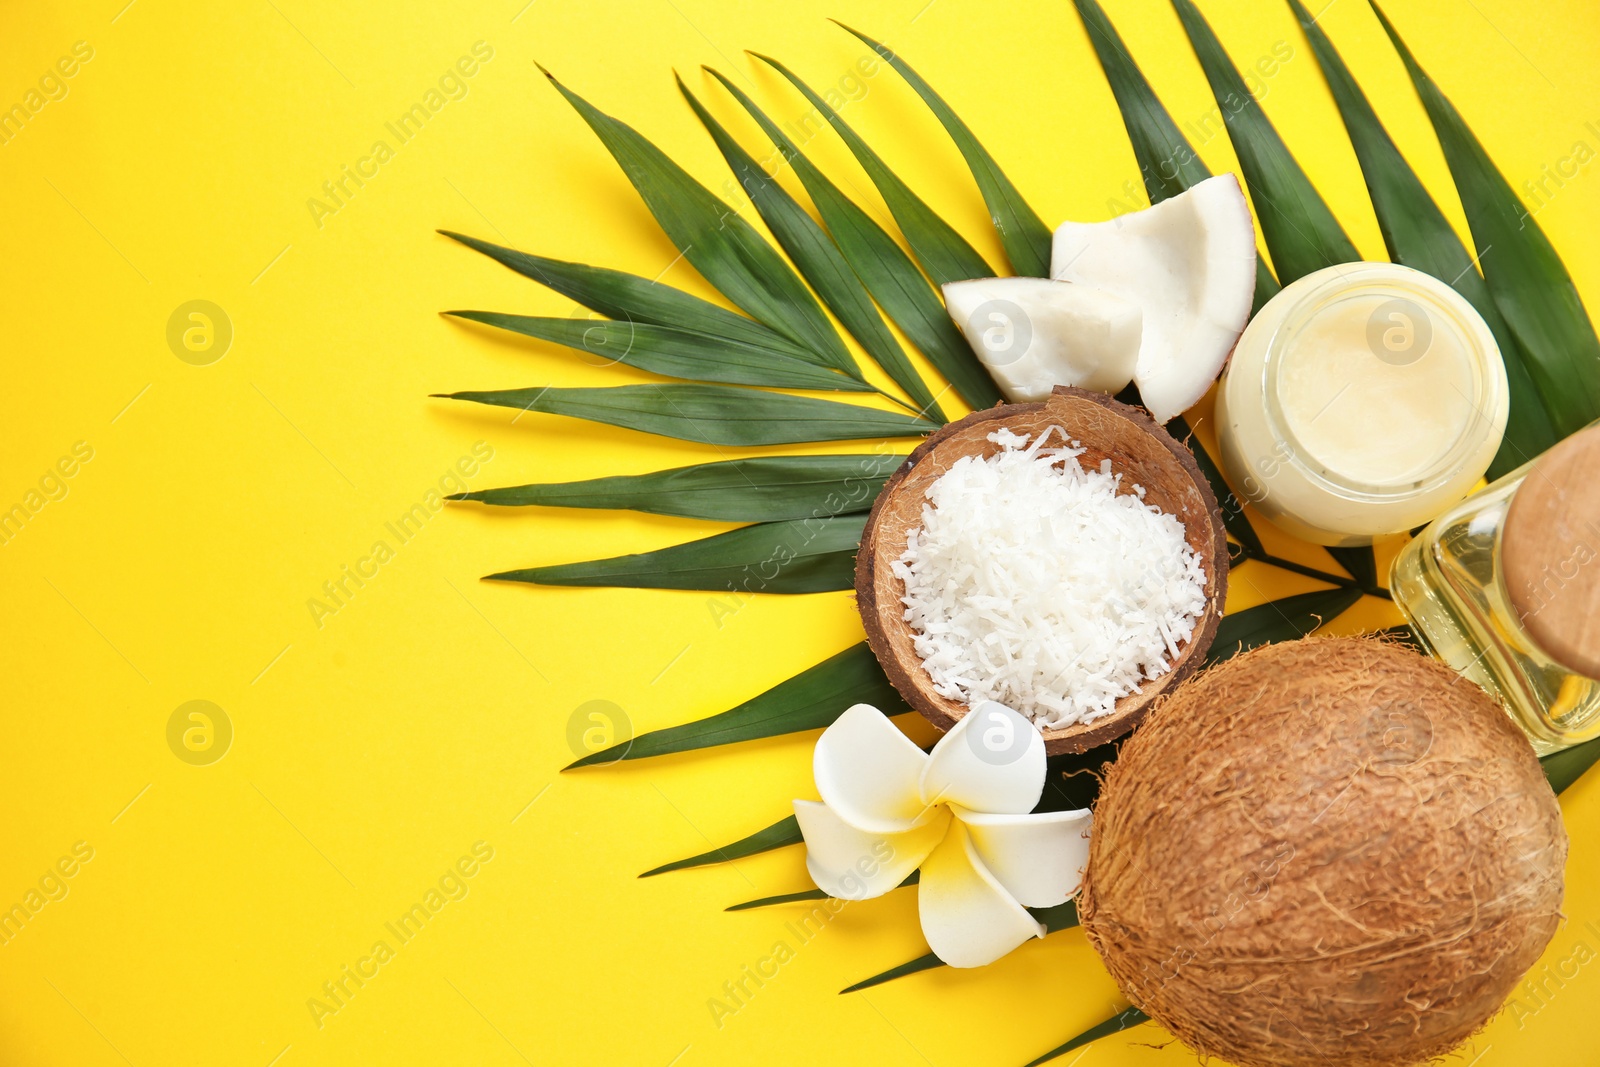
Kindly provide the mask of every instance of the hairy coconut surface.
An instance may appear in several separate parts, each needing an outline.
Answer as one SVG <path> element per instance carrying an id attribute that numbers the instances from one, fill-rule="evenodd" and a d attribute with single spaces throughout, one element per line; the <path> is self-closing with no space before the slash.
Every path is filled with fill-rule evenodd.
<path id="1" fill-rule="evenodd" d="M 1262 647 L 1207 671 L 1162 700 L 1122 749 L 1101 791 L 1079 910 L 1083 928 L 1127 997 L 1195 1050 L 1246 1067 L 1407 1065 L 1448 1052 L 1483 1025 L 1544 950 L 1559 923 L 1567 842 L 1556 799 L 1527 740 L 1485 692 L 1426 656 L 1365 638 L 1314 638 Z"/>

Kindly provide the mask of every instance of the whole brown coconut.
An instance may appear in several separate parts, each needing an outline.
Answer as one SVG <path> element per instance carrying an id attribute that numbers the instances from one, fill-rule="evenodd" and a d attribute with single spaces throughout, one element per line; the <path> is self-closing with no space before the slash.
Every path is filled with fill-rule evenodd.
<path id="1" fill-rule="evenodd" d="M 1127 998 L 1199 1053 L 1246 1067 L 1407 1066 L 1448 1052 L 1486 1023 L 1545 948 L 1558 925 L 1567 843 L 1556 799 L 1528 742 L 1490 696 L 1429 658 L 1373 640 L 1337 638 L 1267 645 L 1211 669 L 1163 700 L 1123 748 L 1101 791 L 1080 904 L 1081 924 Z"/>

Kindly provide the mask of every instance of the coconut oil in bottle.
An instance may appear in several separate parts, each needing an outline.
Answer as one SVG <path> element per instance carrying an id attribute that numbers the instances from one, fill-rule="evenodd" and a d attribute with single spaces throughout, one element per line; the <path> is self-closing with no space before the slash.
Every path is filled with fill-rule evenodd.
<path id="1" fill-rule="evenodd" d="M 1600 558 L 1600 491 L 1592 474 L 1600 463 L 1600 426 L 1591 426 L 1441 515 L 1403 549 L 1393 564 L 1390 592 L 1428 652 L 1499 699 L 1542 756 L 1600 736 Z"/>

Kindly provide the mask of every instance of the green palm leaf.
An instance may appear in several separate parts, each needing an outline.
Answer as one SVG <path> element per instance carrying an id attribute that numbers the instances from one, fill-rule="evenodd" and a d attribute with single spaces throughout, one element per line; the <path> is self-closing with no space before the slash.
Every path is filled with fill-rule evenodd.
<path id="1" fill-rule="evenodd" d="M 796 594 L 847 590 L 853 587 L 855 555 L 866 518 L 860 514 L 760 523 L 659 550 L 604 559 L 507 571 L 488 575 L 486 579 L 556 586 L 590 586 Z"/>
<path id="2" fill-rule="evenodd" d="M 1543 757 L 1541 761 L 1545 773 L 1556 793 L 1560 794 L 1582 777 L 1584 773 L 1600 759 L 1600 738 Z"/>
<path id="3" fill-rule="evenodd" d="M 1099 1039 L 1150 1021 L 1150 1017 L 1138 1008 L 1129 1007 L 1111 1018 L 1087 1030 L 1061 1045 L 1028 1063 L 1025 1067 L 1036 1067 L 1060 1056 Z"/>
<path id="4" fill-rule="evenodd" d="M 1075 898 L 1055 906 L 1046 908 L 1036 907 L 1027 909 L 1033 917 L 1044 925 L 1048 934 L 1080 926 L 1080 921 L 1077 908 L 1077 902 Z"/>
<path id="5" fill-rule="evenodd" d="M 1547 449 L 1556 441 L 1550 418 L 1539 397 L 1520 346 L 1504 320 L 1473 260 L 1438 206 L 1400 152 L 1340 56 L 1300 0 L 1289 0 L 1317 59 L 1351 139 L 1391 260 L 1423 271 L 1450 284 L 1480 312 L 1498 342 L 1509 380 L 1510 410 L 1503 443 L 1486 475 L 1492 481 Z"/>
<path id="6" fill-rule="evenodd" d="M 858 31 L 834 20 L 841 27 L 865 43 L 894 68 L 919 95 L 939 120 L 962 154 L 980 190 L 1013 272 L 1020 276 L 1049 277 L 1052 242 L 1051 232 L 967 126 L 925 80 L 889 48 Z"/>
<path id="7" fill-rule="evenodd" d="M 840 990 L 840 995 L 873 987 L 912 974 L 946 965 L 934 953 L 930 952 Z M 1076 900 L 1070 900 L 1054 908 L 1028 908 L 1034 918 L 1045 925 L 1047 934 L 1079 926 Z"/>
<path id="8" fill-rule="evenodd" d="M 1284 285 L 1314 271 L 1337 263 L 1359 261 L 1360 255 L 1263 112 L 1209 26 L 1190 0 L 1172 0 L 1215 96 L 1249 189 L 1279 283 Z"/>
<path id="9" fill-rule="evenodd" d="M 1236 654 L 1264 644 L 1294 639 L 1307 635 L 1360 600 L 1363 591 L 1346 587 L 1310 592 L 1286 597 L 1226 615 L 1222 620 L 1207 656 L 1207 663 L 1220 662 Z"/>
<path id="10" fill-rule="evenodd" d="M 836 245 L 878 304 L 913 344 L 954 387 L 960 396 L 973 408 L 986 408 L 1002 400 L 998 389 L 951 320 L 942 301 L 917 266 L 892 237 L 821 172 L 749 96 L 718 71 L 706 68 L 743 106 L 794 169 Z M 899 372 L 886 366 L 892 377 L 915 374 L 908 364 Z"/>
<path id="11" fill-rule="evenodd" d="M 1167 424 L 1167 428 L 1174 438 L 1186 444 L 1216 496 L 1225 527 L 1249 558 L 1259 558 L 1265 554 L 1264 546 L 1245 514 L 1244 505 L 1234 493 L 1219 469 L 1182 416 L 1176 416 Z"/>
<path id="12" fill-rule="evenodd" d="M 860 374 L 847 350 L 806 286 L 776 251 L 741 217 L 631 127 L 598 110 L 547 73 L 547 77 L 601 139 L 669 237 L 694 267 L 731 301 L 782 334 L 822 355 L 830 364 L 853 374 Z"/>
<path id="13" fill-rule="evenodd" d="M 917 260 L 936 284 L 994 276 L 994 271 L 972 247 L 901 180 L 828 103 L 779 60 L 756 53 L 750 53 L 788 79 L 831 124 L 878 189 Z"/>
<path id="14" fill-rule="evenodd" d="M 828 894 L 820 888 L 759 898 L 729 906 L 723 910 L 731 912 L 756 909 L 789 903 L 828 899 Z"/>
<path id="15" fill-rule="evenodd" d="M 542 284 L 588 308 L 613 319 L 661 325 L 751 346 L 757 349 L 826 366 L 830 365 L 822 356 L 754 320 L 667 285 L 624 272 L 531 255 L 444 229 L 436 231 L 493 259 L 512 270 Z"/>
<path id="16" fill-rule="evenodd" d="M 1461 198 L 1489 292 L 1528 359 L 1528 368 L 1558 437 L 1566 437 L 1600 416 L 1600 342 L 1569 274 L 1545 234 L 1490 159 L 1455 107 L 1423 70 L 1376 3 L 1374 9 L 1402 59 L 1434 127 Z"/>
<path id="17" fill-rule="evenodd" d="M 1117 103 L 1152 205 L 1175 195 L 1212 176 L 1210 171 L 1179 130 L 1128 52 L 1123 41 L 1096 0 L 1073 0 Z M 1256 285 L 1253 310 L 1257 310 L 1281 288 L 1258 252 Z"/>
<path id="18" fill-rule="evenodd" d="M 642 873 L 639 878 L 650 877 L 676 870 L 725 862 L 799 843 L 803 841 L 796 816 L 790 816 L 735 842 L 697 855 L 662 865 Z"/>
<path id="19" fill-rule="evenodd" d="M 1379 591 L 1377 567 L 1374 550 L 1370 544 L 1362 546 L 1331 546 L 1326 549 L 1340 566 L 1350 574 L 1357 587 L 1366 592 L 1374 592 Z"/>
<path id="20" fill-rule="evenodd" d="M 1177 195 L 1213 175 L 1187 141 L 1128 52 L 1124 42 L 1096 0 L 1073 0 L 1117 103 L 1151 202 L 1156 203 Z"/>
<path id="21" fill-rule="evenodd" d="M 751 157 L 705 109 L 679 78 L 676 84 L 698 118 L 712 136 L 738 180 L 779 243 L 839 320 L 928 417 L 943 422 L 945 417 L 923 379 L 915 372 L 848 262 L 818 223 Z"/>
<path id="22" fill-rule="evenodd" d="M 1170 432 L 1188 447 L 1216 496 L 1225 527 L 1238 547 L 1230 544 L 1230 562 L 1235 565 L 1246 560 L 1257 560 L 1273 566 L 1337 585 L 1349 585 L 1353 582 L 1367 592 L 1388 595 L 1376 586 L 1376 565 L 1371 549 L 1330 549 L 1345 567 L 1358 569 L 1370 578 L 1370 585 L 1363 585 L 1359 575 L 1348 579 L 1269 554 L 1245 514 L 1244 505 L 1228 485 L 1222 473 L 1183 418 L 1179 415 L 1167 424 Z"/>
<path id="23" fill-rule="evenodd" d="M 474 501 L 497 506 L 543 506 L 628 509 L 650 513 L 733 522 L 766 522 L 868 511 L 883 483 L 905 457 L 894 453 L 876 454 L 760 457 L 688 466 L 638 475 L 606 477 L 574 482 L 533 484 L 452 494 L 449 499 Z"/>
<path id="24" fill-rule="evenodd" d="M 917 417 L 831 401 L 716 385 L 632 385 L 600 388 L 531 388 L 491 391 L 464 391 L 434 396 L 522 410 L 563 415 L 700 443 L 743 446 L 920 436 L 938 429 L 937 424 Z"/>
<path id="25" fill-rule="evenodd" d="M 931 951 L 918 957 L 868 978 L 857 982 L 839 990 L 840 995 L 851 993 L 874 987 L 905 976 L 940 967 L 946 965 Z"/>
<path id="26" fill-rule="evenodd" d="M 864 641 L 722 713 L 688 724 L 651 732 L 575 761 L 569 768 L 680 752 L 826 727 L 857 702 L 870 704 L 891 716 L 910 711 L 885 675 Z"/>
<path id="27" fill-rule="evenodd" d="M 1104 767 L 1116 760 L 1124 739 L 1119 738 L 1079 753 L 1067 753 L 1047 757 L 1047 774 L 1045 788 L 1040 800 L 1033 810 L 1037 812 L 1053 812 L 1079 810 L 1093 807 L 1098 800 Z"/>
<path id="28" fill-rule="evenodd" d="M 754 899 L 730 906 L 723 910 L 731 912 L 750 910 L 790 903 L 829 899 L 828 894 L 820 889 L 812 889 Z M 920 869 L 909 874 L 896 888 L 902 888 L 919 883 L 920 878 Z"/>
<path id="29" fill-rule="evenodd" d="M 792 389 L 873 392 L 874 386 L 810 361 L 730 340 L 670 327 L 626 321 L 538 317 L 464 310 L 444 314 L 587 352 L 606 361 L 665 376 L 703 382 L 750 385 Z"/>

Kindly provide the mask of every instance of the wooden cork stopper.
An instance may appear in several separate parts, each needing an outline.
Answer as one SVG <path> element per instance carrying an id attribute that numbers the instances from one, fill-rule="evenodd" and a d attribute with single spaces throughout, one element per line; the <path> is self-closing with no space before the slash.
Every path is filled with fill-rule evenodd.
<path id="1" fill-rule="evenodd" d="M 1592 426 L 1566 439 L 1540 457 L 1514 493 L 1502 533 L 1502 567 L 1509 602 L 1529 634 L 1545 653 L 1568 669 L 1591 678 L 1600 678 L 1600 426 Z"/>

